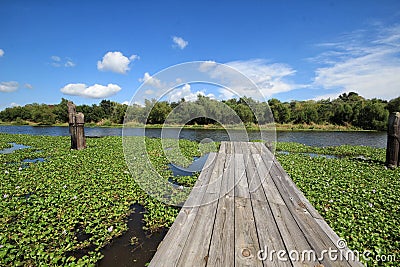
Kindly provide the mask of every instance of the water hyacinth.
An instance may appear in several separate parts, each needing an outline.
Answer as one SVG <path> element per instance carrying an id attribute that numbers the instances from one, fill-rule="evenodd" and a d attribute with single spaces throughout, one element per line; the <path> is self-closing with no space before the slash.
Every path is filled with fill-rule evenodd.
<path id="1" fill-rule="evenodd" d="M 381 149 L 363 146 L 352 146 L 346 145 L 335 147 L 328 147 L 324 148 L 303 146 L 295 143 L 277 143 L 277 150 L 292 152 L 287 154 L 276 153 L 276 157 L 281 164 L 310 202 L 339 236 L 348 241 L 348 247 L 353 250 L 362 251 L 371 250 L 369 266 L 379 266 L 383 263 L 373 259 L 383 255 L 394 255 L 397 259 L 400 258 L 400 242 L 398 238 L 400 234 L 400 217 L 396 215 L 400 210 L 400 168 L 393 170 L 387 170 L 384 165 L 385 161 L 385 149 Z M 310 158 L 298 153 L 310 153 L 336 155 L 336 159 L 316 158 Z M 398 266 L 398 262 L 384 262 L 384 266 Z M 360 156 L 369 160 L 363 160 Z M 329 189 L 326 187 L 329 182 Z"/>
<path id="2" fill-rule="evenodd" d="M 10 174 L 0 176 L 0 191 L 2 219 L 13 222 L 0 224 L 0 245 L 4 246 L 0 251 L 0 266 L 14 266 L 19 262 L 21 266 L 94 266 L 102 256 L 99 251 L 115 237 L 121 235 L 126 228 L 126 216 L 131 212 L 130 206 L 139 202 L 147 211 L 144 215 L 145 227 L 150 231 L 155 231 L 161 227 L 167 227 L 172 224 L 179 210 L 168 206 L 150 197 L 136 184 L 134 175 L 149 177 L 149 171 L 141 167 L 140 173 L 130 174 L 126 166 L 121 137 L 108 137 L 87 140 L 87 149 L 79 151 L 70 150 L 70 137 L 62 137 L 0 134 L 0 143 L 9 143 L 14 142 L 31 146 L 31 148 L 17 151 L 3 156 L 0 164 L 0 173 Z M 167 179 L 173 178 L 172 171 L 167 171 L 169 160 L 164 156 L 160 139 L 150 139 L 145 140 L 149 151 L 156 151 L 150 156 L 155 168 Z M 198 143 L 183 140 L 180 147 L 187 158 L 201 156 L 198 152 Z M 22 161 L 41 157 L 47 159 L 43 162 L 36 162 L 21 171 L 19 176 L 15 175 Z M 135 149 L 138 166 L 144 165 L 146 160 L 142 151 Z M 68 257 L 72 252 L 87 250 L 82 258 Z M 143 139 L 135 136 L 133 146 L 139 146 Z M 90 235 L 90 242 L 76 237 Z M 13 195 L 18 196 L 11 201 L 7 201 Z M 8 162 L 17 163 L 14 165 L 4 164 Z M 15 244 L 9 249 L 10 243 Z"/>
<path id="3" fill-rule="evenodd" d="M 26 149 L 2 156 L 3 163 L 8 162 L 20 163 L 23 159 L 40 157 L 48 159 L 44 162 L 35 163 L 18 174 L 18 165 L 0 164 L 0 173 L 10 172 L 10 175 L 0 175 L 0 199 L 2 218 L 9 223 L 0 223 L 0 266 L 15 266 L 18 261 L 21 266 L 94 266 L 102 256 L 100 252 L 103 247 L 126 229 L 126 217 L 131 211 L 131 205 L 138 203 L 145 207 L 144 219 L 146 229 L 154 231 L 161 227 L 170 227 L 180 209 L 167 206 L 146 194 L 135 182 L 135 175 L 150 178 L 146 169 L 139 167 L 145 164 L 146 158 L 142 151 L 135 151 L 138 168 L 128 173 L 123 152 L 121 137 L 109 137 L 87 139 L 87 149 L 79 151 L 70 150 L 70 137 L 14 135 L 0 134 L 0 143 L 9 143 L 14 142 L 31 146 L 33 149 Z M 279 161 L 308 199 L 340 237 L 346 239 L 350 249 L 361 251 L 367 249 L 372 251 L 371 258 L 379 254 L 394 254 L 399 258 L 399 217 L 395 215 L 400 211 L 400 170 L 385 170 L 383 164 L 385 157 L 385 150 L 365 147 L 344 146 L 325 149 L 301 146 L 301 152 L 343 156 L 339 159 L 312 158 L 302 155 L 276 155 Z M 146 137 L 146 145 L 153 165 L 165 178 L 177 180 L 168 169 L 169 159 L 163 156 L 163 149 L 160 139 Z M 186 158 L 191 159 L 195 156 L 200 156 L 197 143 L 183 140 L 180 146 Z M 277 148 L 286 151 L 300 151 L 298 144 L 277 143 Z M 87 252 L 81 259 L 65 256 L 77 251 L 87 250 L 91 244 L 95 249 L 91 252 Z M 76 236 L 78 232 L 90 235 L 90 240 L 79 240 Z M 138 145 L 144 138 L 134 137 L 133 146 Z M 367 162 L 354 158 L 359 155 L 372 159 Z M 368 266 L 378 265 L 378 262 L 372 262 Z M 325 187 L 329 183 L 329 190 Z"/>

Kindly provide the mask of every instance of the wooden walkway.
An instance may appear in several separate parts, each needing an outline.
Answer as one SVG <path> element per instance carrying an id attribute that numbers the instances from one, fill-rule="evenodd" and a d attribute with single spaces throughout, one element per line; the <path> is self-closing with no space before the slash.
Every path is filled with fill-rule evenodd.
<path id="1" fill-rule="evenodd" d="M 149 266 L 297 266 L 364 266 L 352 258 L 348 260 L 343 255 L 352 255 L 351 251 L 337 244 L 339 238 L 299 190 L 268 149 L 261 143 L 235 142 L 222 142 L 219 153 L 211 153 L 197 182 L 184 206 L 159 247 Z M 329 257 L 328 250 L 337 252 L 331 254 L 337 258 Z M 327 251 L 322 258 L 323 251 Z"/>

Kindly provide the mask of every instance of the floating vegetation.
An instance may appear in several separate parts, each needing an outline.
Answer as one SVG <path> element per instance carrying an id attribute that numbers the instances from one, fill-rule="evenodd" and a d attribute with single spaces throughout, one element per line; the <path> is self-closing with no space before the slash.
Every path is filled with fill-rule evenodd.
<path id="1" fill-rule="evenodd" d="M 0 154 L 0 180 L 0 209 L 2 213 L 0 220 L 0 266 L 30 266 L 49 265 L 94 266 L 97 261 L 102 258 L 101 249 L 115 237 L 119 236 L 127 230 L 126 219 L 131 212 L 129 207 L 136 202 L 142 205 L 147 211 L 144 215 L 145 229 L 151 231 L 170 226 L 180 209 L 168 206 L 150 197 L 136 184 L 125 163 L 121 137 L 110 137 L 87 139 L 87 149 L 79 151 L 70 150 L 70 137 L 60 137 L 19 135 L 0 134 L 0 144 L 15 143 L 31 147 L 8 154 Z M 153 164 L 166 179 L 173 178 L 172 172 L 168 168 L 169 161 L 164 155 L 160 139 L 146 138 L 147 149 Z M 183 140 L 180 144 L 182 154 L 188 159 L 201 155 L 198 143 Z M 31 163 L 29 168 L 22 168 L 23 160 L 45 158 L 44 162 Z M 144 137 L 137 137 L 137 142 L 142 142 Z M 21 164 L 6 164 L 9 162 L 16 162 Z"/>
<path id="2" fill-rule="evenodd" d="M 168 206 L 146 194 L 136 183 L 125 162 L 121 137 L 87 138 L 87 150 L 70 150 L 70 137 L 37 136 L 0 134 L 0 150 L 12 146 L 10 142 L 30 146 L 7 154 L 0 154 L 0 266 L 95 266 L 102 257 L 103 248 L 113 240 L 127 232 L 127 218 L 132 212 L 131 206 L 137 203 L 146 210 L 143 216 L 145 230 L 151 232 L 171 225 L 180 209 Z M 277 158 L 306 196 L 336 232 L 347 241 L 350 248 L 357 251 L 371 250 L 373 259 L 376 255 L 395 255 L 399 260 L 400 236 L 399 220 L 400 216 L 400 169 L 390 171 L 384 167 L 385 150 L 367 147 L 349 146 L 318 148 L 292 143 L 277 143 L 277 150 L 293 152 L 288 154 L 277 154 Z M 197 175 L 174 177 L 167 164 L 173 163 L 188 167 L 192 162 L 193 157 L 200 157 L 218 146 L 207 144 L 212 148 L 206 149 L 198 143 L 179 139 L 179 153 L 170 145 L 163 146 L 161 140 L 156 138 L 145 138 L 147 152 L 153 165 L 165 180 L 171 179 L 177 183 L 186 186 L 194 183 Z M 338 156 L 338 158 L 311 157 L 300 153 L 312 153 Z M 133 152 L 144 137 L 132 137 Z M 136 151 L 138 166 L 143 163 L 142 151 Z M 133 175 L 149 175 L 139 168 Z M 22 163 L 28 160 L 40 159 L 33 163 Z M 22 164 L 29 164 L 29 168 L 22 168 Z M 389 266 L 399 263 L 384 262 Z M 374 260 L 372 265 L 383 264 Z"/>
<path id="3" fill-rule="evenodd" d="M 378 260 L 383 256 L 400 259 L 400 168 L 391 171 L 385 167 L 385 150 L 375 148 L 359 146 L 345 146 L 321 148 L 311 147 L 293 143 L 277 143 L 277 149 L 292 152 L 283 154 L 278 152 L 276 155 L 279 161 L 307 198 L 321 214 L 337 234 L 347 241 L 349 248 L 360 252 L 371 251 L 369 266 L 379 265 L 392 266 L 399 266 L 399 262 L 384 262 Z M 330 159 L 323 157 L 311 157 L 305 153 L 311 153 L 337 155 L 338 159 Z"/>

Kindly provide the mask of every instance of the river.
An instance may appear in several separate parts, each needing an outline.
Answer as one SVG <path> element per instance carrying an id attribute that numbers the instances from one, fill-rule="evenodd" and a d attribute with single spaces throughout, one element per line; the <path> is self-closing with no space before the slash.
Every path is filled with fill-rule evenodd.
<path id="1" fill-rule="evenodd" d="M 361 145 L 382 148 L 386 147 L 387 136 L 386 132 L 366 132 L 312 131 L 277 131 L 276 134 L 278 142 L 296 142 L 311 146 L 336 146 L 345 144 L 354 145 Z M 166 137 L 178 136 L 181 138 L 197 141 L 201 141 L 207 138 L 217 141 L 226 141 L 230 140 L 228 133 L 224 130 L 206 129 L 182 129 L 179 133 L 179 129 L 170 129 L 168 128 L 163 130 Z M 149 137 L 161 137 L 162 129 L 152 129 L 134 128 L 125 128 L 85 127 L 85 136 L 121 136 L 122 134 L 132 136 L 141 136 L 144 134 Z M 58 136 L 68 136 L 69 132 L 68 127 L 54 126 L 0 126 L 0 132 L 6 133 L 19 134 L 43 135 Z M 249 140 L 256 139 L 260 139 L 258 131 L 248 131 Z"/>

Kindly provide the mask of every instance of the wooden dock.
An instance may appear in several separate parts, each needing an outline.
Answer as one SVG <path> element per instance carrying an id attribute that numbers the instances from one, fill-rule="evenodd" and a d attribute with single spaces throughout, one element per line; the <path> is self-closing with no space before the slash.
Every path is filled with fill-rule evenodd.
<path id="1" fill-rule="evenodd" d="M 338 242 L 339 238 L 296 186 L 269 150 L 261 143 L 239 142 L 222 142 L 219 152 L 210 155 L 190 195 L 158 249 L 149 266 L 311 266 L 364 266 L 354 259 L 351 251 Z"/>

